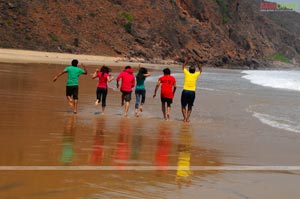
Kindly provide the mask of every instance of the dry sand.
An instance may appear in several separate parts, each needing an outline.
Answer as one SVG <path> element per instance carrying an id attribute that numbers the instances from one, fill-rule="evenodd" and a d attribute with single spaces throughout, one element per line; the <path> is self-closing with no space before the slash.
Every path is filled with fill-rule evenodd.
<path id="1" fill-rule="evenodd" d="M 122 57 L 116 57 L 102 56 L 90 55 L 74 54 L 60 53 L 48 52 L 36 51 L 24 50 L 8 49 L 4 49 L 0 48 L 0 62 L 5 63 L 24 63 L 47 64 L 53 64 L 68 65 L 72 59 L 77 59 L 81 63 L 94 66 L 102 65 L 104 64 L 110 66 L 119 66 L 117 67 L 129 65 L 136 67 L 141 63 L 137 61 L 133 61 L 129 62 L 126 58 Z M 149 66 L 153 69 L 157 69 L 161 67 L 161 64 L 155 64 L 147 63 L 147 66 Z M 173 64 L 168 64 L 168 67 L 173 67 Z"/>

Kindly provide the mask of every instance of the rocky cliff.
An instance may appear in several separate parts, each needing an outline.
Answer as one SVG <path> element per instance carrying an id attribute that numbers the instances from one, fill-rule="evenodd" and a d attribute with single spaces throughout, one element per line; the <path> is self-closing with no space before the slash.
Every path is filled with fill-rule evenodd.
<path id="1" fill-rule="evenodd" d="M 219 67 L 234 66 L 255 68 L 268 65 L 266 60 L 284 58 L 285 62 L 300 63 L 300 49 L 299 22 L 300 14 L 295 12 L 287 13 L 270 13 L 260 12 L 260 0 L 254 0 L 125 0 L 46 0 L 42 1 L 36 0 L 8 0 L 0 1 L 0 47 L 36 50 L 56 52 L 65 52 L 98 55 L 120 56 L 129 59 L 141 59 L 146 61 L 155 62 L 162 60 L 170 60 L 181 61 L 182 56 L 188 52 L 200 57 L 203 62 L 209 65 Z"/>

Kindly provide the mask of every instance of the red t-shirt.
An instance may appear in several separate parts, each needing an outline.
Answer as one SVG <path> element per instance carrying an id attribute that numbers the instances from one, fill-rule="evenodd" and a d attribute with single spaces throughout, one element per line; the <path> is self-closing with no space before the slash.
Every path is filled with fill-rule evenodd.
<path id="1" fill-rule="evenodd" d="M 109 76 L 107 73 L 104 73 L 102 76 L 102 72 L 98 72 L 97 75 L 98 79 L 98 83 L 97 87 L 100 88 L 105 88 L 109 87 L 107 85 L 107 80 Z"/>
<path id="2" fill-rule="evenodd" d="M 119 74 L 116 80 L 119 81 L 121 78 L 122 80 L 122 81 L 120 90 L 122 91 L 131 92 L 133 87 L 135 86 L 135 76 L 133 74 L 133 69 L 129 68 L 131 69 L 126 69 Z"/>
<path id="3" fill-rule="evenodd" d="M 161 77 L 160 76 L 159 80 L 161 83 L 161 97 L 164 98 L 173 99 L 174 96 L 173 91 L 173 85 L 175 85 L 176 81 L 174 77 L 170 75 L 165 75 Z"/>

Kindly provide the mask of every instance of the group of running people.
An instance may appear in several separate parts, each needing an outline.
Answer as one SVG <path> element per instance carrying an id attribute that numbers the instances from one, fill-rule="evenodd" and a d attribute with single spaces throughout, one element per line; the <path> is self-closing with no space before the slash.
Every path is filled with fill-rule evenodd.
<path id="1" fill-rule="evenodd" d="M 121 94 L 121 105 L 124 106 L 124 116 L 127 117 L 133 89 L 135 87 L 136 102 L 135 105 L 135 116 L 138 117 L 139 113 L 143 111 L 143 106 L 145 102 L 146 94 L 145 83 L 145 79 L 151 75 L 147 69 L 139 65 L 138 69 L 138 73 L 134 74 L 134 70 L 130 66 L 126 66 L 124 70 L 117 75 L 116 82 L 117 88 L 120 88 Z M 202 72 L 202 69 L 199 58 L 187 55 L 183 64 L 182 68 L 184 75 L 184 84 L 181 96 L 181 105 L 184 122 L 188 122 L 191 114 L 195 98 L 196 84 L 198 78 Z M 67 66 L 64 70 L 56 75 L 53 80 L 54 82 L 62 75 L 66 73 L 68 74 L 66 85 L 66 95 L 69 105 L 73 107 L 73 111 L 76 115 L 78 104 L 78 79 L 81 74 L 87 74 L 86 66 L 82 63 L 82 68 L 77 67 L 78 63 L 78 60 L 72 60 L 71 66 Z M 154 99 L 160 86 L 161 88 L 161 99 L 163 116 L 165 120 L 170 120 L 170 115 L 171 107 L 176 89 L 176 81 L 175 77 L 171 75 L 171 71 L 168 67 L 163 70 L 163 75 L 159 78 L 154 91 L 153 97 Z M 101 101 L 102 109 L 102 113 L 104 113 L 106 105 L 106 100 L 108 87 L 108 83 L 112 81 L 114 77 L 110 75 L 110 68 L 103 66 L 99 69 L 96 69 L 92 77 L 93 79 L 98 78 L 98 83 L 96 93 L 96 99 L 95 105 L 98 105 Z M 195 61 L 188 67 L 187 65 L 192 58 Z M 199 71 L 195 71 L 197 66 Z M 119 83 L 121 79 L 121 86 Z"/>

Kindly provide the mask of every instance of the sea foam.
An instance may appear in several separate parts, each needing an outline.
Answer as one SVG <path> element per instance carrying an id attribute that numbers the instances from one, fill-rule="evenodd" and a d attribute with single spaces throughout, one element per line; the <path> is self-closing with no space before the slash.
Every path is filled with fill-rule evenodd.
<path id="1" fill-rule="evenodd" d="M 291 90 L 300 91 L 300 71 L 243 71 L 242 73 L 247 75 L 242 76 L 244 77 L 243 78 L 250 80 L 251 83 L 267 87 L 270 87 L 280 89 L 286 89 Z"/>
<path id="2" fill-rule="evenodd" d="M 295 121 L 286 120 L 288 119 L 284 118 L 272 115 L 264 114 L 255 112 L 254 111 L 253 116 L 259 119 L 262 123 L 266 124 L 275 128 L 277 128 L 285 130 L 292 132 L 300 133 L 300 125 L 297 123 L 293 122 Z"/>

